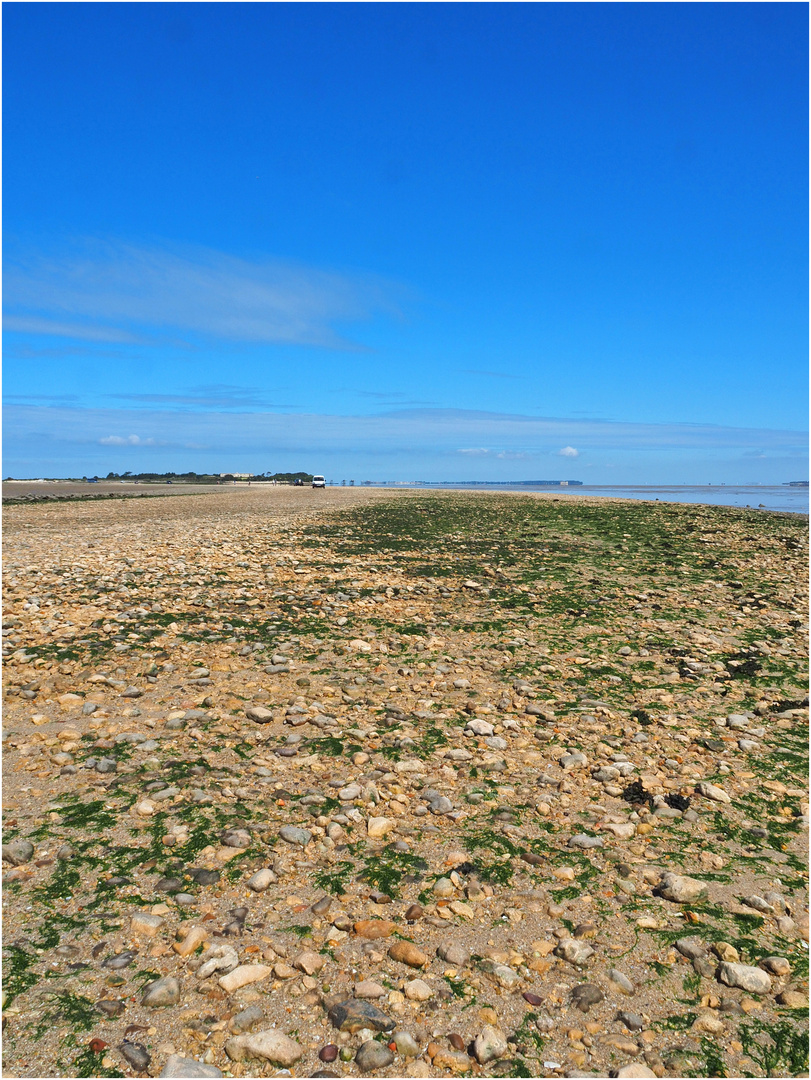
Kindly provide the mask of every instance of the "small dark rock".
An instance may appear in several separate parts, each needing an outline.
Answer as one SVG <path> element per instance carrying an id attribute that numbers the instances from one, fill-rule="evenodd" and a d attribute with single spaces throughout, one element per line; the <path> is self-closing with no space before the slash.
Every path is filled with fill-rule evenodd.
<path id="1" fill-rule="evenodd" d="M 123 1056 L 133 1069 L 140 1072 L 145 1071 L 148 1067 L 151 1061 L 151 1056 L 145 1047 L 142 1044 L 125 1041 L 120 1044 L 120 1049 Z"/>
<path id="2" fill-rule="evenodd" d="M 339 1047 L 334 1044 L 328 1044 L 319 1051 L 318 1057 L 322 1062 L 331 1063 L 337 1059 L 339 1052 Z"/>
<path id="3" fill-rule="evenodd" d="M 202 868 L 195 868 L 189 871 L 189 875 L 196 884 L 203 886 L 209 886 L 217 884 L 222 876 L 220 870 L 214 870 Z"/>
<path id="4" fill-rule="evenodd" d="M 573 1004 L 583 1013 L 587 1013 L 592 1005 L 599 1003 L 604 999 L 604 995 L 601 989 L 593 984 L 586 983 L 575 986 L 571 992 L 571 999 Z"/>
<path id="5" fill-rule="evenodd" d="M 182 891 L 183 887 L 183 883 L 181 879 L 173 877 L 162 877 L 157 882 L 155 886 L 155 891 L 170 894 Z"/>
<path id="6" fill-rule="evenodd" d="M 368 1001 L 350 998 L 342 1002 L 337 1003 L 330 1008 L 328 1015 L 333 1027 L 343 1031 L 354 1032 L 364 1028 L 380 1031 L 391 1031 L 395 1026 L 395 1022 Z"/>
<path id="7" fill-rule="evenodd" d="M 124 968 L 130 965 L 134 960 L 137 954 L 131 951 L 126 951 L 107 958 L 103 961 L 101 966 L 105 968 L 116 970 Z"/>
<path id="8" fill-rule="evenodd" d="M 223 844 L 228 847 L 240 849 L 244 849 L 249 847 L 251 842 L 251 837 L 249 832 L 244 829 L 228 829 L 221 834 L 220 839 Z"/>
<path id="9" fill-rule="evenodd" d="M 101 999 L 94 1004 L 95 1009 L 103 1015 L 109 1018 L 114 1018 L 120 1016 L 125 1010 L 126 1006 L 124 1001 L 116 999 Z"/>
<path id="10" fill-rule="evenodd" d="M 230 1027 L 233 1032 L 238 1033 L 249 1031 L 254 1024 L 264 1019 L 264 1014 L 262 1009 L 257 1005 L 252 1005 L 236 1014 L 230 1021 Z"/>
<path id="11" fill-rule="evenodd" d="M 621 1011 L 617 1016 L 617 1020 L 621 1022 L 632 1032 L 641 1031 L 645 1026 L 644 1020 L 637 1014 L 625 1011 Z"/>

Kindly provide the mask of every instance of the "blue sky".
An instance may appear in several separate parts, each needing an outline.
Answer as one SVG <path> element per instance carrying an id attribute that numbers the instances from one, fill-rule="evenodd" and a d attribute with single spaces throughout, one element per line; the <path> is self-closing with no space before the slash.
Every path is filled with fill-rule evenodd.
<path id="1" fill-rule="evenodd" d="M 9 4 L 4 4 L 4 475 L 78 475 L 110 471 L 303 469 L 359 479 L 507 479 L 571 477 L 594 483 L 778 482 L 807 477 L 807 6 L 798 3 L 648 4 Z"/>

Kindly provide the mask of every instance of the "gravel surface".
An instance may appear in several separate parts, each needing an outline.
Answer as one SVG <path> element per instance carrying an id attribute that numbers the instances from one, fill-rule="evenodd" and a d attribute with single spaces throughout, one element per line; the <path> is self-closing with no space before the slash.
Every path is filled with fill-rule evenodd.
<path id="1" fill-rule="evenodd" d="M 728 508 L 539 496 L 251 486 L 160 498 L 13 505 L 5 510 L 4 694 L 4 1076 L 795 1076 L 807 1070 L 807 830 L 806 521 Z"/>

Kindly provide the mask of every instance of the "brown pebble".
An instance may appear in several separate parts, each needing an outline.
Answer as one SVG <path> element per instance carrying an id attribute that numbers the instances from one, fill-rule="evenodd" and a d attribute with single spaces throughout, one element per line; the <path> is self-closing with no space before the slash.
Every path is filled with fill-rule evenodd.
<path id="1" fill-rule="evenodd" d="M 428 964 L 430 958 L 412 943 L 407 941 L 397 941 L 388 951 L 389 956 L 396 961 L 403 963 L 411 967 L 418 968 L 422 967 Z"/>
<path id="2" fill-rule="evenodd" d="M 460 1051 L 465 1051 L 465 1041 L 458 1033 L 452 1033 L 447 1036 L 449 1041 L 455 1050 Z"/>
<path id="3" fill-rule="evenodd" d="M 415 904 L 410 905 L 405 914 L 406 921 L 413 922 L 419 920 L 424 916 L 424 910 L 421 905 L 415 903 Z"/>
<path id="4" fill-rule="evenodd" d="M 533 852 L 524 852 L 521 857 L 524 861 L 531 865 L 536 866 L 541 865 L 544 861 L 543 857 Z"/>
<path id="5" fill-rule="evenodd" d="M 585 922 L 577 926 L 574 931 L 573 936 L 578 939 L 593 937 L 597 934 L 598 928 L 596 924 L 592 922 Z"/>
<path id="6" fill-rule="evenodd" d="M 539 1006 L 543 1003 L 543 999 L 539 996 L 533 993 L 529 992 L 524 992 L 522 996 L 530 1005 L 535 1006 Z"/>
<path id="7" fill-rule="evenodd" d="M 391 936 L 396 928 L 395 924 L 387 920 L 362 920 L 354 923 L 354 930 L 356 935 L 372 940 L 379 939 Z"/>
<path id="8" fill-rule="evenodd" d="M 438 1044 L 432 1041 L 433 1042 L 429 1042 L 426 1048 L 426 1056 L 431 1059 L 432 1059 L 440 1052 L 441 1048 Z"/>
<path id="9" fill-rule="evenodd" d="M 338 1046 L 334 1044 L 326 1044 L 319 1052 L 318 1056 L 321 1061 L 326 1062 L 332 1062 L 337 1059 L 339 1052 Z"/>

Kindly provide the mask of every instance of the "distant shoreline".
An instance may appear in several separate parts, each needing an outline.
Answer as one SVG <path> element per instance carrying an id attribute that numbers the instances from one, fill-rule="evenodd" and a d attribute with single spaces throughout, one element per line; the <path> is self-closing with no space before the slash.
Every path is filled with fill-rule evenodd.
<path id="1" fill-rule="evenodd" d="M 808 488 L 788 485 L 581 485 L 560 487 L 529 482 L 450 482 L 426 483 L 363 482 L 353 485 L 328 482 L 328 491 L 411 492 L 429 491 L 533 494 L 560 499 L 607 499 L 711 505 L 804 516 L 809 516 Z M 88 502 L 213 494 L 241 489 L 255 491 L 299 493 L 294 497 L 301 497 L 310 487 L 242 480 L 226 484 L 206 483 L 163 483 L 104 481 L 92 485 L 74 481 L 14 481 L 3 481 L 3 506 L 52 504 L 66 502 Z"/>

